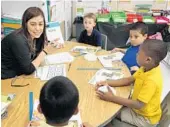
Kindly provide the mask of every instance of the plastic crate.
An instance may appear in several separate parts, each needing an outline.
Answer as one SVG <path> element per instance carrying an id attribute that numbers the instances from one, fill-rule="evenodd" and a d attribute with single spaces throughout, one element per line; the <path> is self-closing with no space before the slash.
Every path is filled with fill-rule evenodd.
<path id="1" fill-rule="evenodd" d="M 125 12 L 121 11 L 122 12 L 111 12 L 111 16 L 114 23 L 125 23 L 126 21 L 126 16 Z"/>
<path id="2" fill-rule="evenodd" d="M 170 22 L 169 19 L 163 16 L 158 16 L 156 17 L 155 17 L 157 25 L 158 24 L 166 24 Z"/>
<path id="3" fill-rule="evenodd" d="M 138 4 L 140 5 L 135 5 L 136 14 L 138 14 L 144 16 L 152 16 L 151 9 L 152 5 L 148 4 Z"/>
<path id="4" fill-rule="evenodd" d="M 5 36 L 14 31 L 15 30 L 17 29 L 12 28 L 4 27 L 4 36 Z"/>
<path id="5" fill-rule="evenodd" d="M 23 22 L 19 19 L 11 19 L 5 18 L 1 18 L 1 23 L 10 23 L 17 24 L 21 24 Z"/>
<path id="6" fill-rule="evenodd" d="M 141 15 L 135 14 L 127 14 L 127 22 L 131 23 L 139 21 L 143 21 L 143 17 Z"/>
<path id="7" fill-rule="evenodd" d="M 143 22 L 152 24 L 155 23 L 155 18 L 151 16 L 143 16 Z"/>
<path id="8" fill-rule="evenodd" d="M 98 14 L 97 17 L 97 22 L 110 22 L 111 16 L 110 14 Z"/>
<path id="9" fill-rule="evenodd" d="M 151 11 L 151 9 L 152 5 L 148 4 L 138 4 L 140 5 L 135 5 L 135 9 L 137 13 L 147 13 Z"/>

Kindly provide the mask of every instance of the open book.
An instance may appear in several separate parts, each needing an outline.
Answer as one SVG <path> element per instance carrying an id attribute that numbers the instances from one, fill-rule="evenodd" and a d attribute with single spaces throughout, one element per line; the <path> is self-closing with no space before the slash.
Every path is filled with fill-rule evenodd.
<path id="1" fill-rule="evenodd" d="M 84 53 L 94 53 L 98 51 L 100 49 L 98 48 L 91 47 L 81 46 L 76 46 L 70 50 L 73 52 Z"/>
<path id="2" fill-rule="evenodd" d="M 31 123 L 33 123 L 35 122 L 39 124 L 40 125 L 32 126 L 35 124 L 31 124 L 31 126 L 30 126 L 30 122 L 28 126 L 28 127 L 53 127 L 49 125 L 45 122 L 45 118 L 44 115 L 39 113 L 37 109 L 39 102 L 40 101 L 36 100 L 34 102 L 34 107 L 32 119 Z M 69 126 L 67 127 L 81 127 L 82 123 L 81 116 L 80 115 L 80 111 L 77 115 L 73 115 L 70 119 L 68 125 L 71 125 Z"/>
<path id="3" fill-rule="evenodd" d="M 109 80 L 114 80 L 118 79 L 123 78 L 124 75 L 123 74 L 121 71 L 112 70 L 104 69 L 100 69 L 100 70 L 96 72 L 96 73 L 89 82 L 89 84 L 95 85 L 97 82 Z"/>
<path id="4" fill-rule="evenodd" d="M 106 55 L 102 55 L 98 56 L 98 58 L 101 63 L 104 67 L 112 67 L 113 66 L 112 63 L 114 61 L 121 60 L 123 58 L 124 54 L 120 52 L 115 52 L 117 53 L 114 53 Z"/>

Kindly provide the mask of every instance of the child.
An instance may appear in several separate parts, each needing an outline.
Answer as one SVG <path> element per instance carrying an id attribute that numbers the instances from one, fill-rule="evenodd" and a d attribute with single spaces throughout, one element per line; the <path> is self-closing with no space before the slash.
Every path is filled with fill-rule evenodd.
<path id="1" fill-rule="evenodd" d="M 124 56 L 122 59 L 122 60 L 127 66 L 133 75 L 134 71 L 135 71 L 139 69 L 139 65 L 137 64 L 136 57 L 137 52 L 138 54 L 139 47 L 144 41 L 147 37 L 148 32 L 148 28 L 146 24 L 142 22 L 139 22 L 135 23 L 132 27 L 130 31 L 130 40 L 131 46 L 127 50 L 118 48 L 113 49 L 113 51 L 119 51 L 126 54 Z"/>
<path id="2" fill-rule="evenodd" d="M 101 46 L 102 41 L 100 32 L 98 30 L 94 29 L 94 28 L 96 24 L 96 18 L 95 14 L 91 13 L 88 13 L 88 14 L 84 16 L 84 20 L 83 22 L 85 30 L 81 32 L 78 42 L 87 44 L 95 46 Z"/>
<path id="3" fill-rule="evenodd" d="M 38 111 L 44 115 L 46 120 L 46 124 L 45 122 L 41 121 L 41 123 L 32 122 L 31 125 L 32 126 L 45 127 L 75 127 L 73 122 L 68 122 L 70 118 L 71 118 L 73 114 L 77 114 L 78 112 L 79 95 L 78 90 L 72 81 L 67 78 L 62 76 L 58 76 L 51 79 L 47 82 L 45 84 L 42 88 L 40 92 L 40 97 L 39 99 L 40 103 L 38 106 Z M 83 125 L 86 127 L 91 127 L 87 124 Z"/>
<path id="4" fill-rule="evenodd" d="M 120 119 L 123 121 L 139 127 L 152 127 L 156 125 L 159 121 L 162 113 L 160 104 L 161 102 L 160 98 L 161 98 L 162 89 L 163 81 L 159 64 L 165 57 L 167 53 L 167 48 L 164 42 L 163 42 L 159 40 L 145 40 L 143 44 L 140 47 L 139 52 L 137 56 L 137 61 L 138 63 L 141 67 L 134 75 L 130 77 L 112 81 L 106 81 L 98 83 L 97 84 L 97 88 L 101 86 L 101 85 L 120 86 L 125 86 L 134 83 L 134 90 L 132 94 L 132 98 L 128 99 L 127 99 L 113 95 L 110 89 L 108 88 L 109 92 L 105 93 L 97 91 L 97 96 L 98 94 L 99 98 L 104 100 L 113 102 L 122 105 L 126 106 L 121 111 L 120 115 Z"/>

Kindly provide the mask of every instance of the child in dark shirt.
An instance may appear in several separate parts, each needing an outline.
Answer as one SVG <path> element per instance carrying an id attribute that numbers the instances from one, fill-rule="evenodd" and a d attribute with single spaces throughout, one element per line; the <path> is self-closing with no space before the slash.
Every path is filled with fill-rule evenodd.
<path id="1" fill-rule="evenodd" d="M 81 32 L 78 42 L 87 44 L 95 46 L 101 46 L 102 41 L 101 36 L 101 34 L 98 30 L 94 29 L 94 28 L 96 24 L 96 18 L 95 14 L 91 13 L 89 13 L 84 16 L 84 20 L 83 22 L 85 30 Z"/>

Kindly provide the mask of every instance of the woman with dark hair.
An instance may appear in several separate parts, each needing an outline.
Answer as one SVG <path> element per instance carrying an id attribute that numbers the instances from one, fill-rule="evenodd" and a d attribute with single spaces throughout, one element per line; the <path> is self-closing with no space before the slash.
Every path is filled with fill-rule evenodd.
<path id="1" fill-rule="evenodd" d="M 1 79 L 5 79 L 14 77 L 20 75 L 25 74 L 27 75 L 32 74 L 44 59 L 44 58 L 47 54 L 50 46 L 46 46 L 47 44 L 45 22 L 45 18 L 43 13 L 41 9 L 37 7 L 29 7 L 24 13 L 22 19 L 22 27 L 6 36 L 1 42 Z"/>

